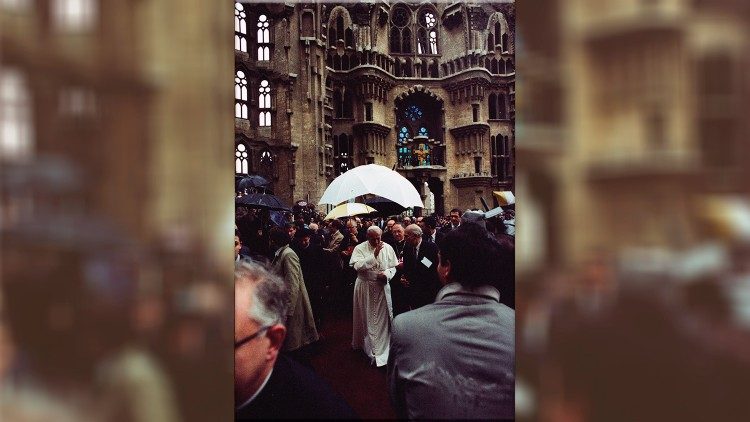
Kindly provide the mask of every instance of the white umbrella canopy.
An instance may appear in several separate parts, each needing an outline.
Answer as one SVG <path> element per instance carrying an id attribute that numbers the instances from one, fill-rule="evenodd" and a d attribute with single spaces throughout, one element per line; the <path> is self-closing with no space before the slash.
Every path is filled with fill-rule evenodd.
<path id="1" fill-rule="evenodd" d="M 383 166 L 374 164 L 369 164 L 356 167 L 337 177 L 328 187 L 320 199 L 319 204 L 328 204 L 335 205 L 366 194 L 374 194 L 390 200 L 406 208 L 411 207 L 425 207 L 415 187 L 405 178 L 395 171 Z"/>
<path id="2" fill-rule="evenodd" d="M 365 204 L 357 203 L 345 203 L 336 207 L 327 214 L 324 219 L 326 220 L 362 214 L 368 214 L 372 212 L 376 212 L 376 209 Z"/>

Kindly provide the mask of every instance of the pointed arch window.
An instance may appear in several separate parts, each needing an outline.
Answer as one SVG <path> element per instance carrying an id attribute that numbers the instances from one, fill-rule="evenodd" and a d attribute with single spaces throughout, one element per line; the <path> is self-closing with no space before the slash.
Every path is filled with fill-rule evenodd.
<path id="1" fill-rule="evenodd" d="M 235 117 L 237 118 L 248 119 L 248 107 L 247 103 L 248 93 L 248 83 L 244 71 L 238 69 L 235 76 Z"/>
<path id="2" fill-rule="evenodd" d="M 402 53 L 410 53 L 412 52 L 411 47 L 411 32 L 409 28 L 404 28 L 402 31 Z"/>
<path id="3" fill-rule="evenodd" d="M 353 136 L 342 133 L 343 134 L 333 137 L 334 145 L 335 170 L 337 175 L 339 175 L 353 168 Z"/>
<path id="4" fill-rule="evenodd" d="M 235 17 L 234 21 L 235 31 L 235 50 L 247 52 L 247 30 L 246 13 L 242 4 L 238 3 L 235 3 Z"/>
<path id="5" fill-rule="evenodd" d="M 266 61 L 270 60 L 270 23 L 266 15 L 263 14 L 258 17 L 257 28 L 258 26 L 257 35 L 257 42 L 258 46 L 257 51 L 257 60 L 262 61 Z"/>
<path id="6" fill-rule="evenodd" d="M 235 154 L 235 174 L 249 174 L 249 160 L 248 147 L 243 143 L 241 142 L 236 145 Z"/>
<path id="7" fill-rule="evenodd" d="M 266 80 L 262 80 L 259 87 L 259 99 L 258 103 L 259 113 L 259 126 L 264 127 L 271 127 L 271 88 L 270 83 Z"/>
<path id="8" fill-rule="evenodd" d="M 398 149 L 398 166 L 400 167 L 411 166 L 411 156 L 412 156 L 410 147 L 404 146 L 400 146 Z"/>
<path id="9" fill-rule="evenodd" d="M 333 97 L 335 116 L 337 118 L 343 118 L 343 98 L 341 93 L 342 92 L 337 89 L 338 90 L 334 91 Z"/>
<path id="10" fill-rule="evenodd" d="M 419 22 L 417 52 L 419 54 L 438 54 L 437 45 L 437 32 L 436 27 L 437 21 L 435 12 L 428 8 L 423 8 L 419 14 Z"/>
<path id="11" fill-rule="evenodd" d="M 339 15 L 336 20 L 336 31 L 338 38 L 343 40 L 345 32 L 344 27 L 344 21 L 343 16 Z"/>
<path id="12" fill-rule="evenodd" d="M 351 90 L 347 89 L 343 96 L 343 104 L 342 117 L 347 118 L 353 118 L 353 94 Z"/>
<path id="13" fill-rule="evenodd" d="M 389 41 L 391 53 L 411 53 L 411 32 L 408 27 L 410 25 L 412 13 L 408 7 L 402 4 L 394 7 L 391 12 L 390 19 L 391 27 Z"/>
<path id="14" fill-rule="evenodd" d="M 400 31 L 397 27 L 392 27 L 390 37 L 390 49 L 391 53 L 401 53 L 401 40 Z"/>
<path id="15" fill-rule="evenodd" d="M 506 94 L 502 93 L 499 94 L 491 93 L 488 98 L 489 111 L 490 119 L 506 119 L 508 118 Z"/>

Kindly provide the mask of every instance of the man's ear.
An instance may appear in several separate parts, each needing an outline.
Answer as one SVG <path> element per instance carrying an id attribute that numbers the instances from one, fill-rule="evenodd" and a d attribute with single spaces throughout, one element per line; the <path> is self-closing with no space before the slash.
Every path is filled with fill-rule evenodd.
<path id="1" fill-rule="evenodd" d="M 281 349 L 283 345 L 286 334 L 286 328 L 280 324 L 276 324 L 269 328 L 266 334 L 270 342 L 270 346 L 267 351 L 266 359 L 268 360 L 275 359 Z"/>

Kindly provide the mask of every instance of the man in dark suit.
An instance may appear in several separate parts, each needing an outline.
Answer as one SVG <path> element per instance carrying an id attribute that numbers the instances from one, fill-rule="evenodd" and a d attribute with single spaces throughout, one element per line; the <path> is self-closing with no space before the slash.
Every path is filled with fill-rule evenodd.
<path id="1" fill-rule="evenodd" d="M 323 380 L 310 370 L 295 361 L 280 353 L 286 334 L 285 321 L 288 290 L 283 280 L 257 263 L 243 261 L 236 264 L 235 271 L 235 420 L 264 419 L 350 419 L 358 417 L 345 401 Z"/>
<path id="2" fill-rule="evenodd" d="M 450 222 L 441 228 L 440 230 L 443 234 L 447 234 L 451 231 L 457 228 L 461 225 L 461 214 L 462 214 L 461 210 L 457 208 L 453 208 L 449 213 L 449 218 Z"/>
<path id="3" fill-rule="evenodd" d="M 430 242 L 436 244 L 440 242 L 445 235 L 445 233 L 441 231 L 437 230 L 437 219 L 433 216 L 428 216 L 423 221 L 424 228 L 423 229 L 423 241 Z"/>
<path id="4" fill-rule="evenodd" d="M 438 254 L 438 248 L 434 243 L 422 241 L 422 229 L 417 224 L 412 224 L 405 229 L 405 237 L 407 245 L 404 252 L 404 260 L 402 284 L 406 288 L 409 305 L 412 310 L 434 302 L 437 293 L 440 287 L 440 283 L 437 272 Z"/>
<path id="5" fill-rule="evenodd" d="M 407 245 L 404 236 L 404 228 L 398 223 L 391 225 L 391 232 L 390 241 L 383 241 L 392 246 L 400 264 L 396 267 L 397 271 L 390 284 L 390 289 L 393 312 L 394 316 L 409 310 L 409 302 L 406 289 L 400 281 L 403 270 L 403 257 L 404 251 Z"/>
<path id="6" fill-rule="evenodd" d="M 292 247 L 299 258 L 305 286 L 307 290 L 317 329 L 320 331 L 323 314 L 325 308 L 324 303 L 327 287 L 325 282 L 327 273 L 328 257 L 322 247 L 318 244 L 314 244 L 312 240 L 314 236 L 313 231 L 308 228 L 298 229 L 295 235 L 296 241 Z"/>

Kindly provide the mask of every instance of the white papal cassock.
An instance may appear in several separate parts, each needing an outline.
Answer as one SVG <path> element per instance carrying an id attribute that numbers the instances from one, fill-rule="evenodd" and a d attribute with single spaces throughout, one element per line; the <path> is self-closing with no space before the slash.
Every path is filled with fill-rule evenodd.
<path id="1" fill-rule="evenodd" d="M 387 297 L 390 291 L 386 290 L 386 285 L 376 279 L 377 274 L 382 271 L 386 274 L 388 283 L 395 274 L 398 262 L 395 252 L 391 246 L 385 243 L 376 259 L 374 253 L 375 248 L 367 240 L 354 248 L 349 264 L 357 271 L 357 277 L 354 288 L 353 307 L 353 329 L 352 346 L 355 350 L 362 349 L 379 367 L 387 364 L 390 339 L 390 317 Z"/>

